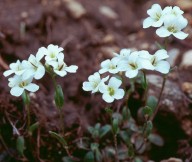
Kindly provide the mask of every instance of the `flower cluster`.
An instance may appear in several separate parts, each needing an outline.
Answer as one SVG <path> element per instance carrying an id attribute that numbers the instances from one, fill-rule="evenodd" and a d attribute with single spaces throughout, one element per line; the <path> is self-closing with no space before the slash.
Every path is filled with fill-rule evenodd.
<path id="1" fill-rule="evenodd" d="M 156 30 L 156 34 L 160 37 L 167 37 L 171 35 L 172 35 L 179 39 L 184 39 L 189 35 L 181 31 L 187 26 L 188 22 L 187 19 L 184 18 L 183 15 L 184 12 L 177 6 L 172 7 L 170 6 L 165 7 L 163 10 L 159 4 L 156 4 L 152 5 L 151 9 L 148 10 L 147 13 L 150 16 L 144 20 L 143 23 L 143 28 L 154 27 L 160 27 Z"/>
<path id="2" fill-rule="evenodd" d="M 109 76 L 108 76 L 102 79 L 100 74 L 103 74 L 107 72 L 111 74 L 117 74 L 121 73 L 122 75 L 125 74 L 125 76 L 129 78 L 133 78 L 137 76 L 140 70 L 153 70 L 166 74 L 169 72 L 170 68 L 170 64 L 165 60 L 169 57 L 166 50 L 163 49 L 161 50 L 156 51 L 156 53 L 152 55 L 147 51 L 141 50 L 143 51 L 132 51 L 129 49 L 122 49 L 119 54 L 115 53 L 115 55 L 111 60 L 109 59 L 106 60 L 101 63 L 101 69 L 97 72 L 90 76 L 89 75 L 88 81 L 84 82 L 83 85 L 83 90 L 88 91 L 92 91 L 92 93 L 100 92 L 104 95 L 102 97 L 106 102 L 110 103 L 114 101 L 114 99 L 121 99 L 123 98 L 125 93 L 123 89 L 119 88 L 121 86 L 122 82 L 120 78 L 120 76 L 117 78 L 113 76 L 109 79 Z M 104 83 L 109 80 L 108 84 Z"/>
<path id="3" fill-rule="evenodd" d="M 69 66 L 68 67 L 64 61 L 64 57 L 63 48 L 50 44 L 47 48 L 43 47 L 39 48 L 39 49 L 36 55 L 31 54 L 28 60 L 23 60 L 21 63 L 18 59 L 16 63 L 11 63 L 9 67 L 11 68 L 3 73 L 4 76 L 7 77 L 13 74 L 15 75 L 7 80 L 9 80 L 9 84 L 8 85 L 11 89 L 10 93 L 14 96 L 19 96 L 23 94 L 24 90 L 26 90 L 32 92 L 36 92 L 39 88 L 39 86 L 33 83 L 32 84 L 33 79 L 38 80 L 42 78 L 45 74 L 46 68 L 50 69 L 56 74 L 62 77 L 66 75 L 68 71 L 70 73 L 75 73 L 78 68 L 78 67 L 74 65 Z M 40 62 L 45 55 L 45 65 L 44 65 Z"/>

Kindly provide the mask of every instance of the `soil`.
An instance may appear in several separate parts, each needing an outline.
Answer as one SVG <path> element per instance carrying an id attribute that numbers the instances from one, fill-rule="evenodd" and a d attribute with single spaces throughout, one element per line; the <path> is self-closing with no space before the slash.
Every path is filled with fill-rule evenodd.
<path id="1" fill-rule="evenodd" d="M 171 0 L 168 4 L 164 1 L 150 0 L 149 1 L 137 0 L 77 0 L 84 7 L 85 13 L 79 16 L 72 12 L 66 4 L 70 1 L 64 0 L 56 0 L 52 1 L 48 0 L 0 0 L 0 74 L 1 78 L 0 87 L 0 122 L 1 138 L 3 138 L 7 147 L 3 144 L 0 147 L 0 161 L 25 161 L 25 159 L 19 158 L 15 149 L 15 142 L 18 135 L 23 133 L 23 126 L 25 123 L 26 113 L 21 98 L 17 98 L 10 95 L 7 78 L 3 77 L 3 72 L 7 69 L 9 64 L 17 60 L 27 59 L 30 54 L 35 54 L 38 48 L 52 44 L 56 44 L 64 47 L 65 61 L 68 65 L 74 64 L 79 66 L 77 74 L 70 74 L 63 78 L 57 78 L 64 91 L 65 103 L 63 111 L 65 127 L 69 141 L 82 137 L 86 133 L 87 127 L 98 122 L 107 122 L 106 115 L 102 115 L 105 109 L 108 105 L 102 100 L 100 94 L 92 95 L 82 90 L 82 83 L 87 80 L 88 76 L 98 70 L 102 60 L 112 57 L 112 52 L 118 52 L 122 48 L 130 48 L 148 50 L 152 52 L 156 51 L 155 40 L 161 43 L 163 41 L 155 35 L 155 31 L 153 28 L 144 30 L 142 27 L 142 20 L 147 16 L 146 11 L 153 3 L 160 3 L 162 6 L 174 4 Z M 49 135 L 48 131 L 59 131 L 59 117 L 58 112 L 53 103 L 53 98 L 54 90 L 49 76 L 46 76 L 38 82 L 40 89 L 37 93 L 31 95 L 31 103 L 30 107 L 32 123 L 37 121 L 41 124 L 33 139 L 26 141 L 30 144 L 33 151 L 30 153 L 26 152 L 26 155 L 30 161 L 61 161 L 61 157 L 65 154 L 58 142 Z M 155 131 L 161 135 L 165 141 L 165 145 L 162 147 L 153 146 L 151 150 L 145 154 L 146 158 L 151 160 L 158 161 L 172 157 L 176 157 L 185 160 L 190 158 L 192 162 L 192 134 L 186 133 L 186 130 L 192 130 L 190 126 L 185 130 L 182 126 L 192 121 L 191 101 L 186 94 L 182 94 L 188 99 L 183 99 L 179 100 L 181 106 L 179 111 L 160 111 L 155 120 Z M 168 79 L 180 88 L 183 82 L 192 82 L 191 68 L 184 69 L 179 68 L 179 78 L 175 79 L 176 71 Z M 183 43 L 173 38 L 170 42 L 169 49 L 174 48 L 178 49 L 183 53 L 191 48 L 192 37 L 191 36 Z M 137 109 L 140 105 L 139 101 L 135 98 L 136 94 L 132 94 L 132 103 L 128 103 L 135 109 L 130 111 L 137 116 Z M 108 13 L 103 15 L 99 9 L 105 5 L 111 8 L 114 13 Z M 113 108 L 121 106 L 122 100 L 112 105 Z M 84 152 L 74 152 L 75 155 L 83 158 Z M 191 10 L 184 9 L 188 18 L 190 18 Z M 172 107 L 177 107 L 178 101 L 174 99 Z M 179 67 L 182 56 L 175 61 Z M 19 132 L 12 129 L 13 124 Z M 192 21 L 189 21 L 189 25 L 192 25 Z"/>

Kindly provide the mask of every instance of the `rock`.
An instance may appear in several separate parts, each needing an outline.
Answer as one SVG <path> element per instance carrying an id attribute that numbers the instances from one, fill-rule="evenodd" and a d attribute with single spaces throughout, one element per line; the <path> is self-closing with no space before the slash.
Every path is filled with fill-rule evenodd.
<path id="1" fill-rule="evenodd" d="M 109 34 L 107 35 L 103 38 L 102 42 L 106 44 L 109 43 L 113 43 L 115 41 L 115 37 L 113 35 Z"/>
<path id="2" fill-rule="evenodd" d="M 166 160 L 162 160 L 161 162 L 183 162 L 182 159 L 174 158 L 170 158 Z"/>
<path id="3" fill-rule="evenodd" d="M 167 60 L 170 64 L 172 67 L 176 65 L 176 61 L 180 53 L 179 49 L 175 48 L 172 49 L 168 51 L 169 58 Z"/>
<path id="4" fill-rule="evenodd" d="M 74 18 L 78 18 L 77 19 L 82 17 L 82 16 L 86 14 L 86 10 L 80 3 L 75 0 L 62 0 L 65 2 L 66 6 L 69 10 L 71 14 Z"/>
<path id="5" fill-rule="evenodd" d="M 183 118 L 181 122 L 181 126 L 182 128 L 189 137 L 192 137 L 192 128 L 191 130 L 192 126 L 192 122 L 189 118 L 185 117 L 186 118 Z"/>
<path id="6" fill-rule="evenodd" d="M 183 10 L 191 10 L 192 9 L 192 5 L 191 0 L 187 0 L 181 1 L 182 0 L 177 0 L 176 3 L 177 7 L 178 6 Z"/>
<path id="7" fill-rule="evenodd" d="M 188 82 L 184 82 L 182 85 L 182 87 L 181 87 L 183 92 L 187 94 L 189 98 L 192 98 L 192 83 Z"/>
<path id="8" fill-rule="evenodd" d="M 192 50 L 188 50 L 190 51 L 185 52 L 182 59 L 181 66 L 182 67 L 188 67 L 192 66 Z"/>
<path id="9" fill-rule="evenodd" d="M 115 56 L 114 55 L 113 53 L 119 51 L 119 48 L 115 46 L 111 46 L 113 47 L 103 47 L 101 48 L 101 52 L 103 55 L 105 57 L 109 59 L 110 59 Z"/>
<path id="10" fill-rule="evenodd" d="M 106 6 L 102 6 L 99 8 L 99 12 L 105 16 L 111 19 L 115 19 L 119 16 L 116 14 L 117 13 L 113 11 L 110 7 Z"/>

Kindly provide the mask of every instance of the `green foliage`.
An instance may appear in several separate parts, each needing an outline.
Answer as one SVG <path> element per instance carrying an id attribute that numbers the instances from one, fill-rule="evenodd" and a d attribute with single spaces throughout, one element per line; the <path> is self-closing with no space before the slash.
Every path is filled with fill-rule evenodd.
<path id="1" fill-rule="evenodd" d="M 161 136 L 160 136 L 156 134 L 150 134 L 148 138 L 150 142 L 158 146 L 163 146 L 164 145 L 164 141 Z"/>
<path id="2" fill-rule="evenodd" d="M 24 155 L 25 145 L 25 140 L 23 136 L 19 136 L 16 141 L 16 146 L 17 150 L 19 153 L 19 154 L 23 156 Z"/>
<path id="3" fill-rule="evenodd" d="M 57 108 L 61 109 L 63 107 L 64 103 L 64 96 L 62 88 L 60 85 L 57 85 L 55 88 L 55 94 L 54 95 L 55 103 L 57 107 Z"/>
<path id="4" fill-rule="evenodd" d="M 102 124 L 98 123 L 94 126 L 96 127 L 88 127 L 88 129 L 89 133 L 93 136 L 91 137 L 95 139 L 100 138 L 101 139 L 102 138 L 111 130 L 111 126 L 110 125 L 106 125 L 101 127 L 101 125 Z"/>
<path id="5" fill-rule="evenodd" d="M 39 122 L 37 122 L 35 123 L 30 126 L 28 131 L 31 136 L 35 130 L 39 127 Z"/>
<path id="6" fill-rule="evenodd" d="M 95 162 L 94 157 L 94 152 L 93 151 L 89 151 L 85 156 L 84 158 L 84 162 Z"/>
<path id="7" fill-rule="evenodd" d="M 147 101 L 146 105 L 152 109 L 152 111 L 154 111 L 157 105 L 158 100 L 157 99 L 155 96 L 149 96 L 147 100 Z"/>
<path id="8" fill-rule="evenodd" d="M 112 130 L 114 134 L 118 134 L 120 129 L 119 128 L 119 119 L 118 118 L 114 118 L 112 121 Z"/>
<path id="9" fill-rule="evenodd" d="M 152 108 L 148 106 L 145 106 L 143 109 L 143 115 L 147 118 L 151 116 L 153 112 Z"/>
<path id="10" fill-rule="evenodd" d="M 126 121 L 130 119 L 131 115 L 130 110 L 125 106 L 124 108 L 123 106 L 122 114 L 123 120 Z"/>
<path id="11" fill-rule="evenodd" d="M 151 121 L 147 121 L 147 124 L 146 122 L 144 127 L 146 127 L 145 131 L 144 132 L 144 137 L 148 137 L 150 134 L 152 130 L 153 126 L 152 122 Z"/>
<path id="12" fill-rule="evenodd" d="M 61 143 L 64 148 L 67 146 L 67 143 L 65 139 L 60 135 L 55 132 L 49 131 L 49 133 L 52 137 L 56 139 Z"/>
<path id="13" fill-rule="evenodd" d="M 24 89 L 22 96 L 23 101 L 25 105 L 29 105 L 30 103 L 30 98 L 26 91 Z"/>

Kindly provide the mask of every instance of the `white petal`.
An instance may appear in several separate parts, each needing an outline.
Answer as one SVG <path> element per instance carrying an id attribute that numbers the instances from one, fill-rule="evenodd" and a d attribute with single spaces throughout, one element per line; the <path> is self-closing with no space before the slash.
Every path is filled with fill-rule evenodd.
<path id="1" fill-rule="evenodd" d="M 39 66 L 34 76 L 34 78 L 38 80 L 39 79 L 40 79 L 44 76 L 45 72 L 45 70 L 44 66 Z"/>
<path id="2" fill-rule="evenodd" d="M 23 88 L 16 86 L 18 87 L 13 87 L 10 92 L 11 94 L 12 95 L 17 97 L 22 95 L 22 94 L 24 90 L 24 88 Z"/>
<path id="3" fill-rule="evenodd" d="M 4 72 L 3 75 L 6 77 L 14 73 L 13 70 L 8 70 Z"/>
<path id="4" fill-rule="evenodd" d="M 143 28 L 147 28 L 151 26 L 153 26 L 151 25 L 155 22 L 154 19 L 153 19 L 150 17 L 146 18 L 143 22 Z"/>
<path id="5" fill-rule="evenodd" d="M 156 66 L 155 70 L 160 72 L 164 74 L 167 74 L 169 72 L 170 68 L 170 64 L 166 61 L 159 61 Z"/>
<path id="6" fill-rule="evenodd" d="M 187 34 L 181 31 L 180 31 L 176 33 L 173 33 L 173 35 L 177 38 L 182 40 L 186 38 L 189 34 Z"/>
<path id="7" fill-rule="evenodd" d="M 108 103 L 112 103 L 114 100 L 115 99 L 108 94 L 109 93 L 104 93 L 102 96 L 103 100 L 104 100 Z"/>
<path id="8" fill-rule="evenodd" d="M 31 83 L 24 87 L 25 89 L 31 92 L 36 92 L 39 88 L 39 86 L 33 83 Z"/>
<path id="9" fill-rule="evenodd" d="M 114 98 L 117 99 L 122 99 L 123 98 L 125 93 L 123 89 L 117 89 L 114 95 Z"/>
<path id="10" fill-rule="evenodd" d="M 108 59 L 106 60 L 101 63 L 101 67 L 104 68 L 108 68 L 111 63 L 112 62 Z"/>
<path id="11" fill-rule="evenodd" d="M 163 20 L 165 19 L 161 18 L 160 19 L 152 24 L 153 27 L 158 27 L 162 26 L 162 25 L 164 21 Z"/>
<path id="12" fill-rule="evenodd" d="M 70 65 L 72 66 L 65 67 L 65 70 L 68 72 L 72 73 L 76 73 L 76 72 L 78 68 L 78 66 L 74 65 Z"/>
<path id="13" fill-rule="evenodd" d="M 163 49 L 156 51 L 156 53 L 154 54 L 156 58 L 157 61 L 164 60 L 162 59 L 166 59 L 170 56 L 167 54 L 167 51 Z"/>
<path id="14" fill-rule="evenodd" d="M 25 80 L 29 79 L 30 77 L 34 76 L 35 72 L 33 69 L 27 69 L 22 75 L 22 79 Z"/>
<path id="15" fill-rule="evenodd" d="M 147 59 L 139 58 L 138 61 L 138 65 L 139 69 L 155 70 L 153 69 L 155 69 L 151 62 Z"/>
<path id="16" fill-rule="evenodd" d="M 168 31 L 165 27 L 160 27 L 160 28 L 156 30 L 156 34 L 160 37 L 167 37 L 171 35 L 172 33 Z"/>
<path id="17" fill-rule="evenodd" d="M 120 87 L 120 86 L 122 83 L 122 81 L 114 77 L 111 77 L 109 81 L 108 86 L 115 87 L 116 88 Z"/>
<path id="18" fill-rule="evenodd" d="M 18 75 L 22 75 L 25 71 L 26 70 L 21 70 L 19 71 L 15 71 L 15 74 Z"/>
<path id="19" fill-rule="evenodd" d="M 42 48 L 39 48 L 37 53 L 36 56 L 39 60 L 42 56 L 49 54 L 48 53 L 48 52 L 46 48 L 44 47 L 40 47 Z"/>
<path id="20" fill-rule="evenodd" d="M 63 77 L 68 74 L 67 73 L 66 71 L 62 71 L 54 70 L 55 73 L 60 76 Z"/>
<path id="21" fill-rule="evenodd" d="M 129 78 L 133 78 L 137 76 L 138 73 L 138 69 L 134 70 L 130 70 L 126 71 L 125 75 Z"/>
<path id="22" fill-rule="evenodd" d="M 107 93 L 107 90 L 108 86 L 103 83 L 101 83 L 99 87 L 99 91 L 102 93 Z"/>
<path id="23" fill-rule="evenodd" d="M 83 87 L 82 87 L 84 91 L 92 91 L 93 89 L 92 84 L 89 82 L 83 82 Z"/>
<path id="24" fill-rule="evenodd" d="M 108 71 L 107 69 L 101 69 L 100 68 L 99 73 L 102 74 Z"/>

